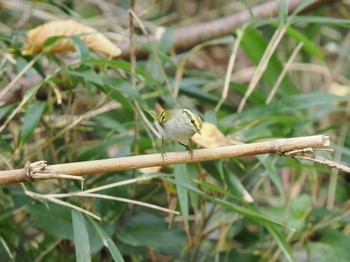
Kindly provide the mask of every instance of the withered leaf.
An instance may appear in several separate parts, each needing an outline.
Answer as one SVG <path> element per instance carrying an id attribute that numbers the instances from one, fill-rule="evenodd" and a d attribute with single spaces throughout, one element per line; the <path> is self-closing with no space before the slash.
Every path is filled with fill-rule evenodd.
<path id="1" fill-rule="evenodd" d="M 29 55 L 42 52 L 52 53 L 73 51 L 74 47 L 71 39 L 67 38 L 59 39 L 49 46 L 44 46 L 44 44 L 50 37 L 61 36 L 68 36 L 79 35 L 81 40 L 92 50 L 100 52 L 110 56 L 116 57 L 121 54 L 121 50 L 105 36 L 89 26 L 84 25 L 73 20 L 54 20 L 46 23 L 28 31 L 26 41 L 22 50 L 22 55 Z"/>

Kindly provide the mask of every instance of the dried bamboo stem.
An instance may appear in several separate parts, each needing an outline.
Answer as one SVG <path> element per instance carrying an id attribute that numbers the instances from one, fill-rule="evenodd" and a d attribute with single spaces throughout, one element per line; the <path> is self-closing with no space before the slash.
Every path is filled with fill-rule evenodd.
<path id="1" fill-rule="evenodd" d="M 0 171 L 0 184 L 12 184 L 16 183 L 59 178 L 60 174 L 75 176 L 82 176 L 90 174 L 98 174 L 143 168 L 148 167 L 173 165 L 174 164 L 200 162 L 229 158 L 233 158 L 263 154 L 278 154 L 283 155 L 291 151 L 298 151 L 311 148 L 316 149 L 326 148 L 330 146 L 329 136 L 325 135 L 315 135 L 317 136 L 299 137 L 295 138 L 279 139 L 264 142 L 226 146 L 213 148 L 198 149 L 193 151 L 192 158 L 188 151 L 178 152 L 172 152 L 166 153 L 163 160 L 161 154 L 154 154 L 140 155 L 127 157 L 80 162 L 51 165 L 46 165 L 45 161 L 39 161 L 31 164 L 27 164 L 25 168 L 16 170 Z"/>

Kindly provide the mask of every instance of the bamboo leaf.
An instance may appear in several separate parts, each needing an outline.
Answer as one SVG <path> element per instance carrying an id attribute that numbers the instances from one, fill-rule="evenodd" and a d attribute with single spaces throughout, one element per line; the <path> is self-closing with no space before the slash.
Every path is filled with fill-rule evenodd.
<path id="1" fill-rule="evenodd" d="M 74 239 L 76 254 L 76 260 L 80 262 L 85 262 L 91 261 L 90 252 L 90 248 L 89 237 L 86 223 L 84 217 L 81 213 L 74 210 L 72 210 L 72 217 L 73 227 Z"/>
<path id="2" fill-rule="evenodd" d="M 26 111 L 24 119 L 24 125 L 23 123 L 20 139 L 20 144 L 23 145 L 31 136 L 39 124 L 42 115 L 44 111 L 46 106 L 46 102 L 43 102 L 35 100 L 35 101 L 28 105 Z"/>
<path id="3" fill-rule="evenodd" d="M 266 226 L 270 233 L 274 238 L 280 248 L 287 259 L 287 260 L 291 262 L 295 262 L 296 261 L 291 247 L 288 243 L 285 238 L 275 227 L 270 225 L 266 225 Z"/>
<path id="4" fill-rule="evenodd" d="M 124 260 L 119 250 L 113 241 L 101 227 L 94 221 L 90 218 L 88 218 L 91 224 L 92 223 L 98 235 L 101 239 L 105 247 L 108 249 L 114 260 L 115 261 L 120 262 L 124 262 Z"/>
<path id="5" fill-rule="evenodd" d="M 200 196 L 211 201 L 220 205 L 226 209 L 230 210 L 239 214 L 251 220 L 260 224 L 267 225 L 279 226 L 280 227 L 287 228 L 292 231 L 292 229 L 285 225 L 275 220 L 269 218 L 254 211 L 254 210 L 234 204 L 234 203 L 223 200 L 210 195 L 192 186 L 185 183 L 182 183 L 172 179 L 164 178 L 164 180 L 171 182 L 179 186 L 196 193 Z"/>
<path id="6" fill-rule="evenodd" d="M 184 219 L 185 224 L 185 228 L 188 230 L 189 207 L 188 191 L 186 188 L 177 186 L 176 189 L 178 197 L 181 213 Z M 174 171 L 175 179 L 177 182 L 187 184 L 188 182 L 187 169 L 187 165 L 185 164 L 180 164 L 175 166 Z"/>

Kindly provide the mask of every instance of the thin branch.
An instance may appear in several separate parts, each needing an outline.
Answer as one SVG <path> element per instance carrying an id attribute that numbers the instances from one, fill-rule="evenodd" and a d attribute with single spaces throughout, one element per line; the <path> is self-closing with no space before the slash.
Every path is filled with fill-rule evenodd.
<path id="1" fill-rule="evenodd" d="M 147 203 L 131 199 L 124 198 L 111 196 L 107 195 L 99 194 L 92 194 L 80 192 L 79 192 L 76 194 L 72 193 L 71 196 L 87 197 L 96 198 L 106 199 L 111 200 L 128 203 L 132 204 L 146 207 L 161 211 L 178 215 L 180 214 L 179 212 L 165 208 L 152 204 Z M 61 197 L 60 194 L 55 194 L 55 198 L 59 198 Z M 61 196 L 64 197 L 68 197 L 66 196 Z"/>
<path id="2" fill-rule="evenodd" d="M 125 180 L 119 182 L 111 183 L 113 184 L 108 184 L 101 186 L 89 189 L 82 191 L 71 193 L 70 193 L 50 194 L 51 197 L 66 197 L 77 196 L 83 194 L 90 194 L 96 192 L 101 191 L 112 188 L 141 182 L 144 181 L 152 180 L 151 179 L 160 177 L 162 175 L 156 174 L 158 175 L 154 175 L 140 176 L 136 178 Z"/>
<path id="3" fill-rule="evenodd" d="M 134 17 L 133 18 L 138 25 L 142 31 L 144 35 L 144 40 L 150 45 L 151 49 L 150 51 L 158 66 L 162 77 L 163 77 L 167 87 L 168 88 L 170 93 L 172 93 L 172 89 L 167 75 L 157 52 L 156 48 L 157 41 L 160 40 L 161 39 L 161 35 L 165 32 L 163 28 L 159 28 L 155 36 L 149 36 L 148 32 L 145 26 L 141 20 L 133 11 L 134 10 L 129 10 L 130 14 Z M 133 48 L 133 52 L 134 52 L 136 57 L 138 57 L 137 54 L 139 45 L 136 45 L 137 42 L 135 38 L 135 45 Z M 128 56 L 123 58 L 129 58 L 131 49 L 130 51 L 129 49 Z"/>
<path id="4" fill-rule="evenodd" d="M 283 69 L 277 80 L 274 85 L 266 101 L 266 104 L 269 104 L 274 96 L 283 80 L 289 69 L 303 45 L 303 42 L 300 42 L 294 50 L 289 59 L 283 68 Z"/>
<path id="5" fill-rule="evenodd" d="M 25 193 L 27 195 L 33 198 L 40 200 L 46 200 L 59 205 L 68 207 L 76 210 L 94 218 L 100 221 L 101 219 L 102 218 L 98 216 L 93 213 L 86 210 L 80 207 L 79 207 L 67 202 L 65 202 L 59 199 L 57 199 L 48 195 L 40 194 L 26 190 Z"/>
<path id="6" fill-rule="evenodd" d="M 73 192 L 69 193 L 53 194 L 41 194 L 29 191 L 25 189 L 25 194 L 33 198 L 40 200 L 44 200 L 49 201 L 53 203 L 71 208 L 84 213 L 98 220 L 102 219 L 97 215 L 80 207 L 64 201 L 59 198 L 77 197 L 81 197 L 98 198 L 112 200 L 146 207 L 165 212 L 177 215 L 181 214 L 177 211 L 155 205 L 131 199 L 124 198 L 111 196 L 102 194 L 97 194 L 92 192 L 101 191 L 110 188 L 134 183 L 145 180 L 149 180 L 155 177 L 159 177 L 159 175 L 148 175 L 146 176 L 142 176 L 138 178 L 132 179 L 98 187 L 83 191 Z"/>
<path id="7" fill-rule="evenodd" d="M 250 82 L 248 88 L 241 101 L 237 110 L 238 112 L 242 112 L 243 109 L 248 99 L 253 92 L 257 86 L 265 71 L 272 56 L 277 48 L 289 25 L 288 24 L 284 24 L 278 28 L 269 43 L 264 53 Z"/>
<path id="8" fill-rule="evenodd" d="M 220 100 L 216 106 L 215 109 L 216 112 L 218 112 L 220 108 L 226 99 L 228 94 L 229 88 L 231 81 L 232 74 L 234 65 L 238 51 L 240 44 L 244 34 L 244 31 L 242 30 L 238 30 L 237 34 L 237 38 L 236 38 L 234 43 L 226 72 L 224 86 L 222 93 L 221 99 Z"/>
<path id="9" fill-rule="evenodd" d="M 333 210 L 335 202 L 337 188 L 338 174 L 338 170 L 332 170 L 329 186 L 327 202 L 327 207 L 329 210 Z M 348 123 L 345 121 L 341 126 L 339 134 L 336 136 L 338 137 L 337 142 L 339 146 L 346 144 L 346 141 L 349 128 L 348 127 Z M 335 161 L 340 161 L 342 157 L 342 153 L 341 151 L 337 151 L 334 156 Z M 341 167 L 333 166 L 336 168 L 344 171 Z M 348 101 L 346 106 L 350 106 L 350 101 Z"/>
<path id="10" fill-rule="evenodd" d="M 102 100 L 94 107 L 97 109 L 94 109 L 83 114 L 78 116 L 71 116 L 72 120 L 71 122 L 67 122 L 66 119 L 64 123 L 61 122 L 61 123 L 57 121 L 58 116 L 53 116 L 51 117 L 56 117 L 56 120 L 49 120 L 52 122 L 57 122 L 52 124 L 53 126 L 68 125 L 63 128 L 63 129 L 58 132 L 52 137 L 48 139 L 41 144 L 36 147 L 34 151 L 32 151 L 29 155 L 34 153 L 38 150 L 42 148 L 44 148 L 51 144 L 56 138 L 60 137 L 64 134 L 78 125 L 85 120 L 97 115 L 119 108 L 121 105 L 117 103 L 113 102 L 109 102 L 100 107 L 100 102 L 104 102 L 104 98 L 102 98 Z"/>
<path id="11" fill-rule="evenodd" d="M 0 95 L 0 99 L 1 99 L 3 95 L 7 93 L 21 77 L 26 73 L 41 56 L 39 55 L 35 57 L 21 70 L 21 71 L 16 77 L 12 79 L 10 83 L 4 88 L 1 90 Z"/>
<path id="12" fill-rule="evenodd" d="M 44 169 L 39 169 L 38 173 L 45 173 L 50 172 L 78 176 L 93 174 L 99 174 L 144 168 L 146 167 L 163 166 L 185 163 L 190 163 L 215 160 L 229 158 L 233 158 L 263 154 L 278 154 L 283 156 L 289 152 L 300 151 L 311 148 L 314 149 L 321 149 L 328 148 L 330 144 L 329 136 L 325 135 L 315 135 L 317 136 L 299 137 L 295 138 L 279 139 L 264 142 L 226 146 L 213 148 L 209 148 L 193 150 L 191 158 L 188 151 L 178 152 L 167 152 L 163 159 L 162 154 L 151 154 L 99 160 L 51 165 Z M 32 170 L 24 169 L 0 171 L 0 184 L 9 184 L 42 180 L 46 180 L 48 176 L 42 177 L 35 176 L 33 177 L 27 174 L 33 174 Z"/>
<path id="13" fill-rule="evenodd" d="M 6 242 L 2 236 L 0 234 L 0 241 L 2 244 L 4 248 L 7 253 L 7 254 L 12 261 L 14 258 L 14 256 L 12 252 L 11 251 L 11 250 Z"/>
<path id="14" fill-rule="evenodd" d="M 344 172 L 349 173 L 350 173 L 350 167 L 343 165 L 327 159 L 315 156 L 301 155 L 295 155 L 294 158 L 311 161 L 337 169 Z"/>

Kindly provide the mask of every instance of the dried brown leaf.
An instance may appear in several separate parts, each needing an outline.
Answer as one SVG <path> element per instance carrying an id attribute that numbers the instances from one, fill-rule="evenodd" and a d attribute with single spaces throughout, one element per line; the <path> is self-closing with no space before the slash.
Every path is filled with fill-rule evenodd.
<path id="1" fill-rule="evenodd" d="M 41 52 L 53 53 L 62 52 L 73 51 L 74 47 L 71 39 L 67 38 L 60 39 L 48 47 L 44 47 L 45 41 L 51 37 L 58 36 L 66 36 L 81 35 L 80 38 L 91 50 L 98 51 L 107 55 L 115 57 L 121 55 L 121 50 L 113 43 L 101 33 L 92 28 L 72 20 L 55 20 L 39 26 L 31 30 L 27 34 L 26 41 L 22 50 L 22 55 L 28 55 Z"/>
<path id="2" fill-rule="evenodd" d="M 202 135 L 196 134 L 192 137 L 192 139 L 195 143 L 199 145 L 207 148 L 211 147 L 215 147 L 227 145 L 234 144 L 235 142 L 228 138 L 226 138 L 216 126 L 210 123 L 206 122 L 204 122 L 201 130 L 201 134 Z"/>

